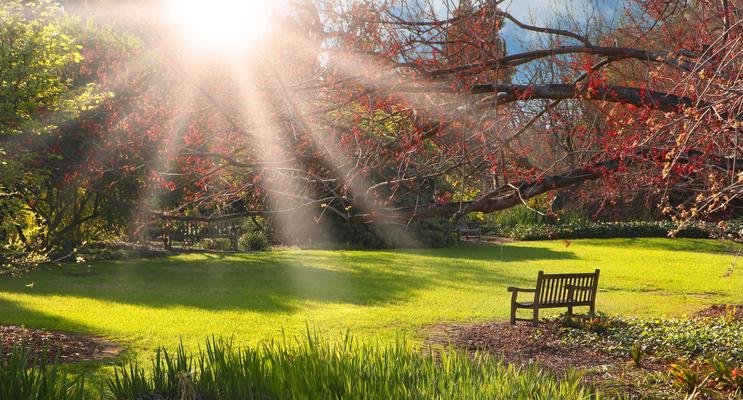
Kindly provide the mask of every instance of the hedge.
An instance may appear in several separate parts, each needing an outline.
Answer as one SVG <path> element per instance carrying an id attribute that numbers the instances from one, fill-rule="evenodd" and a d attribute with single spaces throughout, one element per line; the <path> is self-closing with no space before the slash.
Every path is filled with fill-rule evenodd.
<path id="1" fill-rule="evenodd" d="M 634 222 L 573 222 L 565 224 L 553 225 L 544 224 L 538 225 L 524 225 L 488 227 L 489 233 L 493 235 L 512 238 L 520 240 L 578 239 L 585 238 L 629 238 L 652 237 L 666 237 L 671 236 L 689 238 L 707 238 L 740 239 L 743 232 L 743 222 L 739 221 L 729 222 L 723 227 L 710 223 L 697 223 L 676 231 L 677 226 L 669 221 L 636 221 Z"/>

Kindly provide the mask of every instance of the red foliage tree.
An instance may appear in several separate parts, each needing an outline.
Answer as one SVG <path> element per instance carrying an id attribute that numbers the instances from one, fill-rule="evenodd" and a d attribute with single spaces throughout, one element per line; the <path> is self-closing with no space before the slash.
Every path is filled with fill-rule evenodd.
<path id="1" fill-rule="evenodd" d="M 590 37 L 569 29 L 531 26 L 502 10 L 496 0 L 463 2 L 459 9 L 443 10 L 419 1 L 367 1 L 321 0 L 295 2 L 274 33 L 253 48 L 250 56 L 235 60 L 203 55 L 197 63 L 164 46 L 157 47 L 158 65 L 111 64 L 97 70 L 97 80 L 117 94 L 78 123 L 99 150 L 83 158 L 88 176 L 107 176 L 107 186 L 135 185 L 135 195 L 116 199 L 152 218 L 211 221 L 240 216 L 304 216 L 308 221 L 329 215 L 351 222 L 399 222 L 430 217 L 460 217 L 472 212 L 492 212 L 515 206 L 533 197 L 593 181 L 582 188 L 610 199 L 642 192 L 677 219 L 721 219 L 740 214 L 743 179 L 739 165 L 743 111 L 741 72 L 741 11 L 735 3 L 703 0 L 691 2 L 636 0 L 619 26 L 598 26 Z M 505 23 L 548 38 L 525 52 L 508 53 L 498 32 Z"/>

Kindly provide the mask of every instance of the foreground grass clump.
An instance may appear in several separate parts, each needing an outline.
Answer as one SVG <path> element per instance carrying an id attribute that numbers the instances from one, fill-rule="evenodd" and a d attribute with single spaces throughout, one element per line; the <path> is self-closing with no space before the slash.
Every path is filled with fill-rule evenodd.
<path id="1" fill-rule="evenodd" d="M 492 356 L 482 354 L 450 353 L 440 351 L 418 352 L 400 340 L 391 346 L 382 348 L 359 343 L 347 337 L 337 341 L 325 340 L 315 334 L 291 344 L 273 342 L 262 347 L 238 349 L 226 341 L 215 339 L 207 341 L 205 348 L 192 353 L 180 346 L 173 355 L 164 349 L 158 349 L 150 367 L 144 369 L 135 361 L 116 368 L 108 385 L 110 393 L 115 399 L 155 398 L 160 399 L 432 399 L 478 399 L 482 398 L 513 399 L 579 399 L 598 398 L 596 394 L 580 385 L 578 375 L 572 374 L 558 380 L 534 367 L 520 369 L 504 365 Z"/>
<path id="2" fill-rule="evenodd" d="M 14 346 L 7 353 L 3 354 L 0 363 L 0 399 L 29 400 L 75 400 L 84 398 L 84 383 L 81 377 L 72 378 L 60 368 L 58 360 L 48 363 L 47 353 L 32 357 L 30 349 Z"/>

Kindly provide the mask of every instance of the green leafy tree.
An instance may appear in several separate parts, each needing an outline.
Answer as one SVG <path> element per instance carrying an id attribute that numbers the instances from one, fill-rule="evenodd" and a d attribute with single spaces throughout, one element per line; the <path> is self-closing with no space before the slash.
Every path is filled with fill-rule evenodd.
<path id="1" fill-rule="evenodd" d="M 48 247 L 39 245 L 37 237 L 44 237 L 45 226 L 39 224 L 40 216 L 31 211 L 29 205 L 37 201 L 28 198 L 23 192 L 28 191 L 39 193 L 55 172 L 51 161 L 58 160 L 62 155 L 55 151 L 49 152 L 41 146 L 64 124 L 77 118 L 81 113 L 99 102 L 107 94 L 97 92 L 95 84 L 77 81 L 83 57 L 78 39 L 82 26 L 66 15 L 58 4 L 49 0 L 25 1 L 10 0 L 0 3 L 0 117 L 0 242 L 3 246 L 0 261 L 4 264 L 23 264 L 23 260 L 42 260 Z"/>

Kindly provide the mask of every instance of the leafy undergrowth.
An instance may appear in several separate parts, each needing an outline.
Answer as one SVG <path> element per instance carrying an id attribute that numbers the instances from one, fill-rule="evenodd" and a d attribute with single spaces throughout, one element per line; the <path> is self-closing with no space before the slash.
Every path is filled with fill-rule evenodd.
<path id="1" fill-rule="evenodd" d="M 631 360 L 636 367 L 642 368 L 644 363 L 662 363 L 666 365 L 666 371 L 643 377 L 642 382 L 649 392 L 667 392 L 670 384 L 687 398 L 743 398 L 743 322 L 738 317 L 737 309 L 733 306 L 726 315 L 714 318 L 658 320 L 624 319 L 603 314 L 593 317 L 583 315 L 562 317 L 560 322 L 563 327 L 563 342 L 573 346 L 589 346 Z"/>
<path id="2" fill-rule="evenodd" d="M 635 318 L 628 319 L 602 314 L 592 317 L 586 315 L 566 316 L 546 320 L 537 327 L 521 324 L 515 326 L 499 321 L 477 324 L 439 324 L 429 328 L 430 343 L 473 352 L 486 352 L 502 360 L 509 365 L 524 366 L 535 364 L 544 371 L 561 376 L 577 369 L 581 371 L 583 382 L 594 386 L 611 398 L 634 399 L 743 399 L 743 324 L 734 308 L 730 308 L 726 313 L 714 312 L 715 318 L 652 320 Z"/>
<path id="3" fill-rule="evenodd" d="M 715 358 L 730 363 L 743 364 L 743 323 L 723 318 L 706 319 L 702 320 L 692 319 L 649 320 L 641 319 L 625 319 L 601 314 L 594 318 L 582 315 L 570 317 L 563 317 L 563 326 L 576 329 L 568 329 L 564 340 L 575 343 L 579 342 L 588 343 L 619 354 L 629 356 L 633 347 L 640 346 L 645 353 L 669 359 L 685 358 L 690 360 Z"/>

